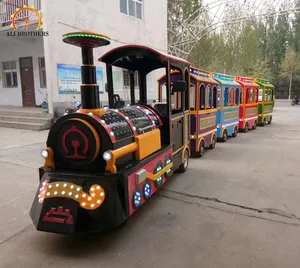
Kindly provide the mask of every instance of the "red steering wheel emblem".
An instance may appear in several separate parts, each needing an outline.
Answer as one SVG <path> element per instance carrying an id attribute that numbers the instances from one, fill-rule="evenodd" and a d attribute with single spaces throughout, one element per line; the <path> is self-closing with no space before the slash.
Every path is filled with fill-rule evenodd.
<path id="1" fill-rule="evenodd" d="M 75 126 L 73 126 L 65 132 L 62 138 L 62 144 L 63 148 L 67 155 L 67 158 L 72 159 L 85 159 L 88 157 L 84 156 L 87 154 L 89 147 L 89 142 L 87 137 L 86 134 Z M 71 145 L 73 148 L 73 155 L 70 155 L 70 152 L 68 148 L 67 147 L 67 136 L 72 133 L 76 133 L 80 135 L 83 138 L 84 142 L 83 147 L 84 147 L 82 151 L 83 155 L 80 155 L 79 153 L 79 149 L 81 145 L 81 144 L 80 140 L 74 139 L 75 140 L 71 140 Z"/>

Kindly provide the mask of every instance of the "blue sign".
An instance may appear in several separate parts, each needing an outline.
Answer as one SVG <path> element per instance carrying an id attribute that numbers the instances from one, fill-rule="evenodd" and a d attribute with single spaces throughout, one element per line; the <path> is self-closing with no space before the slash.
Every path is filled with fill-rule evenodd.
<path id="1" fill-rule="evenodd" d="M 58 83 L 58 88 L 59 94 L 80 94 L 80 85 L 82 84 L 81 75 L 81 66 L 73 65 L 59 64 L 57 65 Z M 101 67 L 96 68 L 97 83 L 99 87 L 99 94 L 103 94 L 103 72 Z"/>

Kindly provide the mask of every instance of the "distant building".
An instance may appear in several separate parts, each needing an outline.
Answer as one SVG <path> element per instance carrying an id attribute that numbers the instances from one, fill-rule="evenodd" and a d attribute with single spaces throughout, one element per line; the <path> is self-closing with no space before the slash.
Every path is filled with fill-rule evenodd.
<path id="1" fill-rule="evenodd" d="M 0 106 L 15 106 L 34 107 L 39 105 L 44 101 L 49 102 L 49 112 L 53 113 L 59 108 L 70 106 L 72 102 L 80 100 L 80 93 L 75 91 L 78 86 L 78 68 L 81 64 L 81 56 L 80 49 L 62 42 L 62 35 L 68 32 L 84 30 L 105 34 L 111 38 L 111 45 L 103 48 L 96 49 L 94 54 L 100 88 L 104 91 L 104 87 L 106 80 L 105 66 L 97 61 L 98 57 L 114 47 L 127 44 L 137 44 L 146 45 L 163 52 L 167 52 L 167 0 L 145 1 L 141 0 L 31 0 L 0 0 Z M 114 70 L 115 93 L 125 100 L 129 99 L 129 76 L 127 72 L 119 69 Z M 154 98 L 157 93 L 157 86 L 156 79 L 159 73 L 153 73 L 148 76 L 148 98 Z M 36 30 L 39 24 L 38 17 L 35 12 L 29 9 L 21 9 L 25 5 L 41 11 L 42 29 Z M 107 92 L 100 95 L 100 99 L 105 105 L 107 102 Z M 17 29 L 17 31 L 11 26 L 12 22 Z M 37 36 L 29 36 L 30 32 Z"/>

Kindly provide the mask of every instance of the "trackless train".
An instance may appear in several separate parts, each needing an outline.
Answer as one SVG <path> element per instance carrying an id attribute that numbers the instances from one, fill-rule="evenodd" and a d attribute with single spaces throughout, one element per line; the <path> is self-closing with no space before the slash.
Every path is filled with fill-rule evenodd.
<path id="1" fill-rule="evenodd" d="M 38 231 L 66 234 L 101 232 L 116 228 L 121 225 L 163 185 L 167 182 L 175 171 L 186 172 L 191 155 L 202 156 L 205 147 L 214 148 L 217 137 L 226 140 L 225 134 L 236 136 L 239 125 L 240 84 L 224 75 L 210 73 L 190 66 L 188 61 L 167 55 L 147 47 L 138 45 L 127 45 L 115 48 L 100 57 L 99 61 L 106 64 L 107 86 L 109 108 L 100 108 L 99 94 L 94 63 L 93 48 L 111 44 L 109 37 L 92 32 L 74 32 L 63 35 L 63 42 L 80 47 L 82 55 L 82 76 L 81 95 L 82 107 L 74 113 L 67 114 L 57 120 L 50 129 L 47 140 L 47 146 L 41 153 L 46 162 L 39 169 L 39 185 L 30 212 L 30 216 Z M 131 103 L 126 106 L 114 94 L 112 66 L 129 70 L 130 76 Z M 147 92 L 146 75 L 157 69 L 163 69 L 165 73 L 159 80 L 159 98 L 161 102 L 156 108 L 147 104 Z M 134 74 L 137 70 L 139 74 L 139 103 L 135 102 Z M 221 87 L 220 103 L 218 99 L 218 91 Z M 165 98 L 162 104 L 162 94 Z"/>

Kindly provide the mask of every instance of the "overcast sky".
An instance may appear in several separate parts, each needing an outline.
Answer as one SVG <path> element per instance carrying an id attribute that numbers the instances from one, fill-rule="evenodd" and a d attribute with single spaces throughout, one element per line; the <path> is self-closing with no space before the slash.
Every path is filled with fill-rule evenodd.
<path id="1" fill-rule="evenodd" d="M 292 7 L 294 1 L 290 0 L 203 0 L 203 2 L 204 6 L 208 5 L 209 9 L 210 17 L 215 17 L 214 21 L 218 21 L 220 17 L 222 18 L 224 10 L 227 4 L 233 7 L 235 7 L 238 11 L 240 6 L 241 7 L 248 9 L 250 12 L 246 15 L 249 15 L 249 13 L 253 13 L 255 12 L 256 14 L 267 13 L 267 7 L 274 7 L 278 10 L 280 6 L 282 3 L 286 3 L 287 7 L 288 8 Z"/>

